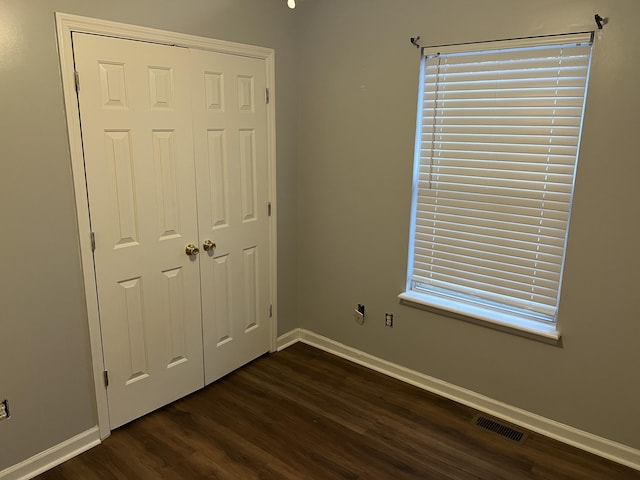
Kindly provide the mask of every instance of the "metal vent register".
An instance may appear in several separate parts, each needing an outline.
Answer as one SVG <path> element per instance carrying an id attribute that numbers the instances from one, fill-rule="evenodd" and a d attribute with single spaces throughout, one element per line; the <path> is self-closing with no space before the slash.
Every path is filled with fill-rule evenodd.
<path id="1" fill-rule="evenodd" d="M 523 443 L 527 437 L 527 433 L 516 429 L 512 427 L 481 415 L 477 415 L 472 422 L 479 427 L 497 434 L 508 439 L 518 443 Z"/>

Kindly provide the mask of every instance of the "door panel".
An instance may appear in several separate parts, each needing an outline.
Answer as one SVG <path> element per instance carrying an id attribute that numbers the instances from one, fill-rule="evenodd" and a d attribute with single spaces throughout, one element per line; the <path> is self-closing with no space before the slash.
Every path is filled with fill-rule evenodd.
<path id="1" fill-rule="evenodd" d="M 270 321 L 269 314 L 270 299 L 268 189 L 266 82 L 266 68 L 264 60 L 212 52 L 191 50 L 192 80 L 192 95 L 200 241 L 212 240 L 217 248 L 200 256 L 205 367 L 205 380 L 208 384 L 269 350 Z"/>
<path id="2" fill-rule="evenodd" d="M 108 399 L 111 429 L 116 427 L 198 389 L 204 385 L 199 262 L 185 254 L 185 245 L 198 240 L 193 147 L 193 136 L 189 78 L 189 56 L 186 49 L 84 34 L 73 34 L 75 61 L 80 80 L 79 98 L 91 221 L 96 243 L 94 257 L 105 363 L 109 373 Z"/>

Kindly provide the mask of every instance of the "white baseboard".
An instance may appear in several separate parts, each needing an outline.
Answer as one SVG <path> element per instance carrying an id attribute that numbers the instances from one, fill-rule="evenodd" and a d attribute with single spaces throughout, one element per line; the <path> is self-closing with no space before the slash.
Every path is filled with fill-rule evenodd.
<path id="1" fill-rule="evenodd" d="M 297 339 L 302 342 L 407 383 L 514 424 L 583 450 L 635 469 L 640 471 L 640 450 L 603 438 L 490 398 L 430 376 L 417 372 L 350 347 L 304 329 L 295 329 L 278 338 L 279 351 L 295 343 Z"/>
<path id="2" fill-rule="evenodd" d="M 100 440 L 99 430 L 96 426 L 38 454 L 20 463 L 6 469 L 0 472 L 0 480 L 28 480 L 70 459 L 99 444 Z"/>
<path id="3" fill-rule="evenodd" d="M 296 328 L 277 338 L 277 351 L 280 351 L 300 341 L 300 335 L 301 329 Z"/>

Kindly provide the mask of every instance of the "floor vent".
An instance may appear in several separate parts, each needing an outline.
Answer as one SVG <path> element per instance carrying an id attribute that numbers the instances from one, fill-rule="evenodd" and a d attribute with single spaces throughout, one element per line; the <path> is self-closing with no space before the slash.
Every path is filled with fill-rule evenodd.
<path id="1" fill-rule="evenodd" d="M 522 443 L 526 440 L 527 434 L 512 427 L 478 414 L 474 419 L 474 423 L 475 425 L 518 443 Z"/>

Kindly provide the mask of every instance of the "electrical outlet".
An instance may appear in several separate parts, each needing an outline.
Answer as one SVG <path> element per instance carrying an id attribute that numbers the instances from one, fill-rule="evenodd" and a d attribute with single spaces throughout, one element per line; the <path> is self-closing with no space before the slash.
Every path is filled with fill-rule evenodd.
<path id="1" fill-rule="evenodd" d="M 8 400 L 5 399 L 4 401 L 0 402 L 0 421 L 6 419 L 8 419 L 10 416 L 8 401 Z"/>
<path id="2" fill-rule="evenodd" d="M 356 308 L 353 313 L 354 319 L 358 324 L 363 325 L 364 323 L 365 310 L 365 306 L 362 304 L 358 304 Z"/>
<path id="3" fill-rule="evenodd" d="M 393 328 L 393 318 L 394 317 L 393 313 L 386 313 L 385 316 L 385 326 Z"/>

